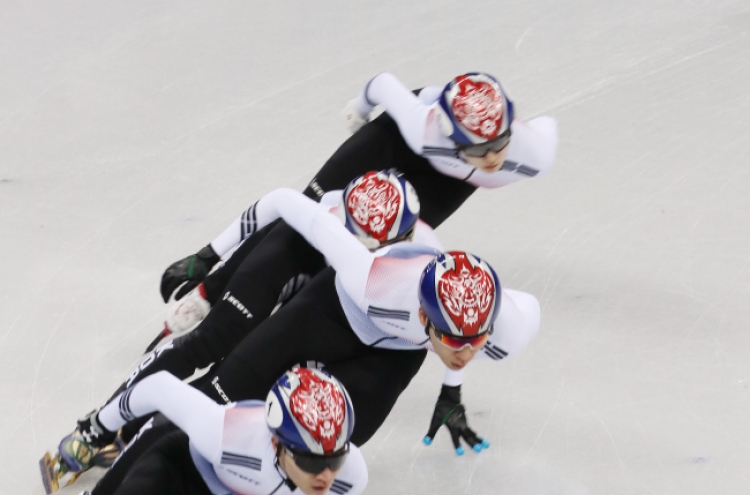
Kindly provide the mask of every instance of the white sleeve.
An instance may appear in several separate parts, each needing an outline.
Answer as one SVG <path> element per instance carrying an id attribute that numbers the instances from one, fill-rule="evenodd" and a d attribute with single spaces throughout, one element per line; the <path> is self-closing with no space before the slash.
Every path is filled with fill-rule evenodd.
<path id="1" fill-rule="evenodd" d="M 458 370 L 452 370 L 446 367 L 443 384 L 447 386 L 458 386 L 462 384 L 464 375 L 465 368 Z"/>
<path id="2" fill-rule="evenodd" d="M 238 217 L 218 236 L 210 243 L 212 248 L 220 257 L 223 256 L 242 241 L 241 230 L 241 218 Z"/>
<path id="3" fill-rule="evenodd" d="M 427 86 L 420 91 L 418 95 L 420 101 L 427 105 L 431 105 L 437 101 L 440 97 L 444 89 L 443 87 Z"/>
<path id="4" fill-rule="evenodd" d="M 280 217 L 300 234 L 314 247 L 325 256 L 328 262 L 335 270 L 349 296 L 356 300 L 363 296 L 368 275 L 375 256 L 345 228 L 338 217 L 330 213 L 328 207 L 319 204 L 295 190 L 284 188 L 270 192 L 257 203 L 258 214 Z"/>
<path id="5" fill-rule="evenodd" d="M 512 136 L 508 152 L 501 170 L 493 173 L 488 173 L 476 168 L 466 181 L 478 187 L 498 188 L 525 178 L 541 176 L 548 172 L 554 162 L 558 141 L 557 121 L 553 117 L 542 116 L 526 122 L 515 118 L 511 126 Z"/>
<path id="6" fill-rule="evenodd" d="M 262 228 L 279 218 L 272 209 L 262 207 L 258 208 L 259 201 L 252 205 L 236 219 L 218 236 L 211 242 L 211 246 L 219 256 L 223 256 L 234 247 Z M 332 191 L 324 196 L 328 204 L 335 199 L 336 194 L 341 194 L 341 191 Z"/>
<path id="7" fill-rule="evenodd" d="M 503 288 L 500 312 L 494 324 L 494 330 L 482 352 L 478 353 L 476 357 L 488 358 L 498 360 L 506 359 L 520 354 L 537 333 L 540 326 L 540 305 L 537 299 L 532 295 L 524 292 Z"/>
<path id="8" fill-rule="evenodd" d="M 332 207 L 337 206 L 340 204 L 344 191 L 342 190 L 331 190 L 333 191 L 326 192 L 320 199 L 319 203 L 326 206 Z"/>
<path id="9" fill-rule="evenodd" d="M 431 247 L 441 252 L 445 251 L 442 244 L 432 228 L 426 223 L 420 219 L 418 219 L 414 231 L 413 242 Z"/>
<path id="10" fill-rule="evenodd" d="M 161 371 L 142 380 L 116 397 L 100 410 L 98 418 L 102 425 L 110 431 L 116 431 L 129 421 L 159 411 L 187 434 L 193 444 L 204 457 L 210 461 L 220 458 L 225 407 L 218 404 L 196 389 L 184 383 L 174 376 L 165 371 Z"/>
<path id="11" fill-rule="evenodd" d="M 409 146 L 415 153 L 420 154 L 423 148 L 426 123 L 431 106 L 425 104 L 411 91 L 407 88 L 392 74 L 385 72 L 373 78 L 366 86 L 358 99 L 358 105 L 360 109 L 370 111 L 377 105 L 382 105 L 386 111 L 396 122 L 402 135 Z"/>

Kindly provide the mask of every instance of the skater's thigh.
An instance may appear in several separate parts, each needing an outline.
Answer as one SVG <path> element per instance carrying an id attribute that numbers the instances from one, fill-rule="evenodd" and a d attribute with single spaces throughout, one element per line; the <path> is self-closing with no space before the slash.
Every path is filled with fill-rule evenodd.
<path id="1" fill-rule="evenodd" d="M 305 190 L 304 194 L 312 198 L 318 199 L 326 192 L 345 188 L 349 182 L 369 171 L 388 169 L 394 167 L 394 157 L 401 148 L 405 147 L 406 152 L 411 152 L 396 128 L 392 129 L 388 126 L 384 126 L 379 118 L 373 122 L 366 125 L 344 142 L 325 163 Z"/>
<path id="2" fill-rule="evenodd" d="M 211 363 L 221 361 L 247 335 L 268 318 L 282 296 L 288 293 L 288 283 L 296 287 L 299 276 L 312 277 L 326 266 L 324 257 L 284 222 L 279 222 L 263 240 L 243 261 L 226 286 L 226 290 L 200 325 L 192 332 L 176 340 L 173 347 L 189 357 L 190 363 L 196 367 L 204 367 Z"/>
<path id="3" fill-rule="evenodd" d="M 435 229 L 441 224 L 461 206 L 475 191 L 476 187 L 469 183 L 438 173 L 429 163 L 427 166 L 409 167 L 415 171 L 411 172 L 404 171 L 404 176 L 413 186 L 417 192 L 420 202 L 420 219 Z"/>
<path id="4" fill-rule="evenodd" d="M 362 344 L 351 329 L 341 308 L 335 288 L 335 272 L 329 267 L 311 280 L 305 288 L 288 303 L 241 341 L 217 368 L 208 384 L 200 390 L 216 400 L 231 401 L 254 399 L 264 399 L 276 379 L 292 366 L 310 361 L 317 361 L 325 363 L 341 361 L 362 355 L 368 348 Z"/>
<path id="5" fill-rule="evenodd" d="M 238 268 L 236 274 L 242 277 L 230 280 L 230 285 L 235 285 L 237 281 L 249 275 L 262 274 L 262 278 L 274 283 L 278 277 L 292 273 L 318 271 L 325 267 L 324 257 L 305 240 L 303 236 L 283 221 L 279 221 L 256 248 L 242 262 Z M 268 271 L 272 267 L 275 271 Z"/>
<path id="6" fill-rule="evenodd" d="M 195 467 L 189 452 L 189 438 L 183 431 L 174 431 L 163 437 L 146 452 L 140 458 L 114 493 L 118 495 L 211 495 L 210 491 Z"/>
<path id="7" fill-rule="evenodd" d="M 112 466 L 98 482 L 91 495 L 110 495 L 114 493 L 141 458 L 147 452 L 162 439 L 166 436 L 176 431 L 177 427 L 166 419 L 163 415 L 157 414 L 144 425 L 134 439 L 130 441 L 128 445 Z"/>
<path id="8" fill-rule="evenodd" d="M 243 261 L 260 243 L 279 221 L 276 221 L 259 230 L 243 241 L 221 267 L 208 275 L 203 282 L 208 301 L 212 304 L 216 302 L 224 291 L 226 286 Z"/>
<path id="9" fill-rule="evenodd" d="M 401 394 L 419 370 L 426 356 L 426 350 L 404 351 L 373 349 L 369 353 L 355 359 L 327 365 L 326 369 L 342 383 L 351 397 L 355 412 L 355 425 L 352 440 L 356 445 L 361 446 L 371 438 L 384 422 Z"/>

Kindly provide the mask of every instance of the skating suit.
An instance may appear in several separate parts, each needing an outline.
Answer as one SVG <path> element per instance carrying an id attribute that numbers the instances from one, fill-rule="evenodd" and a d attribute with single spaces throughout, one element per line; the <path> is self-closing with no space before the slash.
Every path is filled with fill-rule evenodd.
<path id="1" fill-rule="evenodd" d="M 525 178 L 539 176 L 547 172 L 553 164 L 557 145 L 557 125 L 555 119 L 544 116 L 525 122 L 516 118 L 511 124 L 512 137 L 504 164 L 499 171 L 490 173 L 474 168 L 462 159 L 455 143 L 441 131 L 437 116 L 437 109 L 442 88 L 428 87 L 421 90 L 417 96 L 403 85 L 396 77 L 389 73 L 382 73 L 369 82 L 356 100 L 361 112 L 368 113 L 381 104 L 387 113 L 394 119 L 404 139 L 413 152 L 427 159 L 432 166 L 442 174 L 465 181 L 477 187 L 498 188 Z"/>
<path id="2" fill-rule="evenodd" d="M 100 411 L 99 419 L 106 428 L 116 430 L 129 420 L 155 412 L 160 411 L 190 437 L 190 453 L 197 469 L 214 495 L 238 494 L 243 495 L 291 495 L 291 491 L 285 482 L 286 476 L 276 464 L 276 457 L 264 416 L 264 403 L 260 401 L 246 401 L 234 404 L 220 405 L 163 370 L 146 378 L 126 391 Z M 350 451 L 330 490 L 334 495 L 356 495 L 362 492 L 368 481 L 366 464 L 357 446 L 350 445 Z"/>
<path id="3" fill-rule="evenodd" d="M 259 230 L 275 221 L 279 218 L 272 209 L 262 206 L 258 207 L 258 201 L 252 205 L 237 218 L 218 236 L 211 242 L 211 246 L 218 255 L 222 256 L 229 252 L 232 248 L 239 244 Z M 439 241 L 431 227 L 421 220 L 417 220 L 413 240 L 418 243 L 433 246 L 441 250 Z M 326 193 L 321 199 L 319 205 L 336 216 L 344 190 L 336 190 Z"/>
<path id="4" fill-rule="evenodd" d="M 426 266 L 440 252 L 433 247 L 412 243 L 400 243 L 372 253 L 351 235 L 336 217 L 328 213 L 326 209 L 292 189 L 279 189 L 264 196 L 256 206 L 270 216 L 279 216 L 302 235 L 310 244 L 321 252 L 336 271 L 336 287 L 342 307 L 352 328 L 362 342 L 368 346 L 402 350 L 425 348 L 433 350 L 418 316 L 419 307 L 418 288 L 422 272 Z M 520 353 L 537 332 L 540 321 L 539 303 L 533 295 L 503 288 L 500 309 L 495 325 L 495 329 L 483 351 L 485 357 L 498 360 Z"/>

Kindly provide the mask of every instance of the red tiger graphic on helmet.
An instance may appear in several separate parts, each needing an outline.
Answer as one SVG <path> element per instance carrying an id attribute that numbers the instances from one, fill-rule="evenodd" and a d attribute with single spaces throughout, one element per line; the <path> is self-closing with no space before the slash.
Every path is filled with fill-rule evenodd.
<path id="1" fill-rule="evenodd" d="M 452 110 L 455 117 L 464 128 L 489 140 L 496 138 L 501 127 L 504 112 L 503 107 L 503 98 L 500 92 L 489 82 L 479 81 L 473 81 L 466 76 L 462 76 L 457 79 L 458 91 L 452 102 Z"/>
<path id="2" fill-rule="evenodd" d="M 345 401 L 343 395 L 338 391 L 333 383 L 323 381 L 306 368 L 298 368 L 297 373 L 300 380 L 299 385 L 290 395 L 290 408 L 292 413 L 297 420 L 310 434 L 315 441 L 321 444 L 326 455 L 335 451 L 336 440 L 341 434 L 342 427 L 345 417 Z"/>
<path id="3" fill-rule="evenodd" d="M 369 172 L 362 177 L 361 182 L 354 187 L 349 194 L 346 206 L 355 222 L 368 234 L 375 239 L 381 242 L 386 240 L 389 232 L 396 220 L 401 206 L 401 198 L 397 189 L 392 183 L 380 178 L 376 172 Z"/>
<path id="4" fill-rule="evenodd" d="M 451 320 L 457 329 L 465 336 L 476 336 L 492 311 L 496 292 L 494 281 L 490 273 L 479 266 L 474 266 L 464 253 L 449 253 L 454 256 L 455 266 L 444 272 L 437 283 L 438 295 Z"/>

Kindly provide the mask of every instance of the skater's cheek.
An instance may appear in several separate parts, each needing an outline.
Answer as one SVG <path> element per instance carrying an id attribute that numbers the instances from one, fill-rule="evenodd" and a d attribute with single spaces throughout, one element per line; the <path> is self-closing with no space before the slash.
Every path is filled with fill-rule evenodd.
<path id="1" fill-rule="evenodd" d="M 509 146 L 507 146 L 498 152 L 490 152 L 483 157 L 465 157 L 466 162 L 470 165 L 487 173 L 494 173 L 501 169 L 507 155 Z"/>

